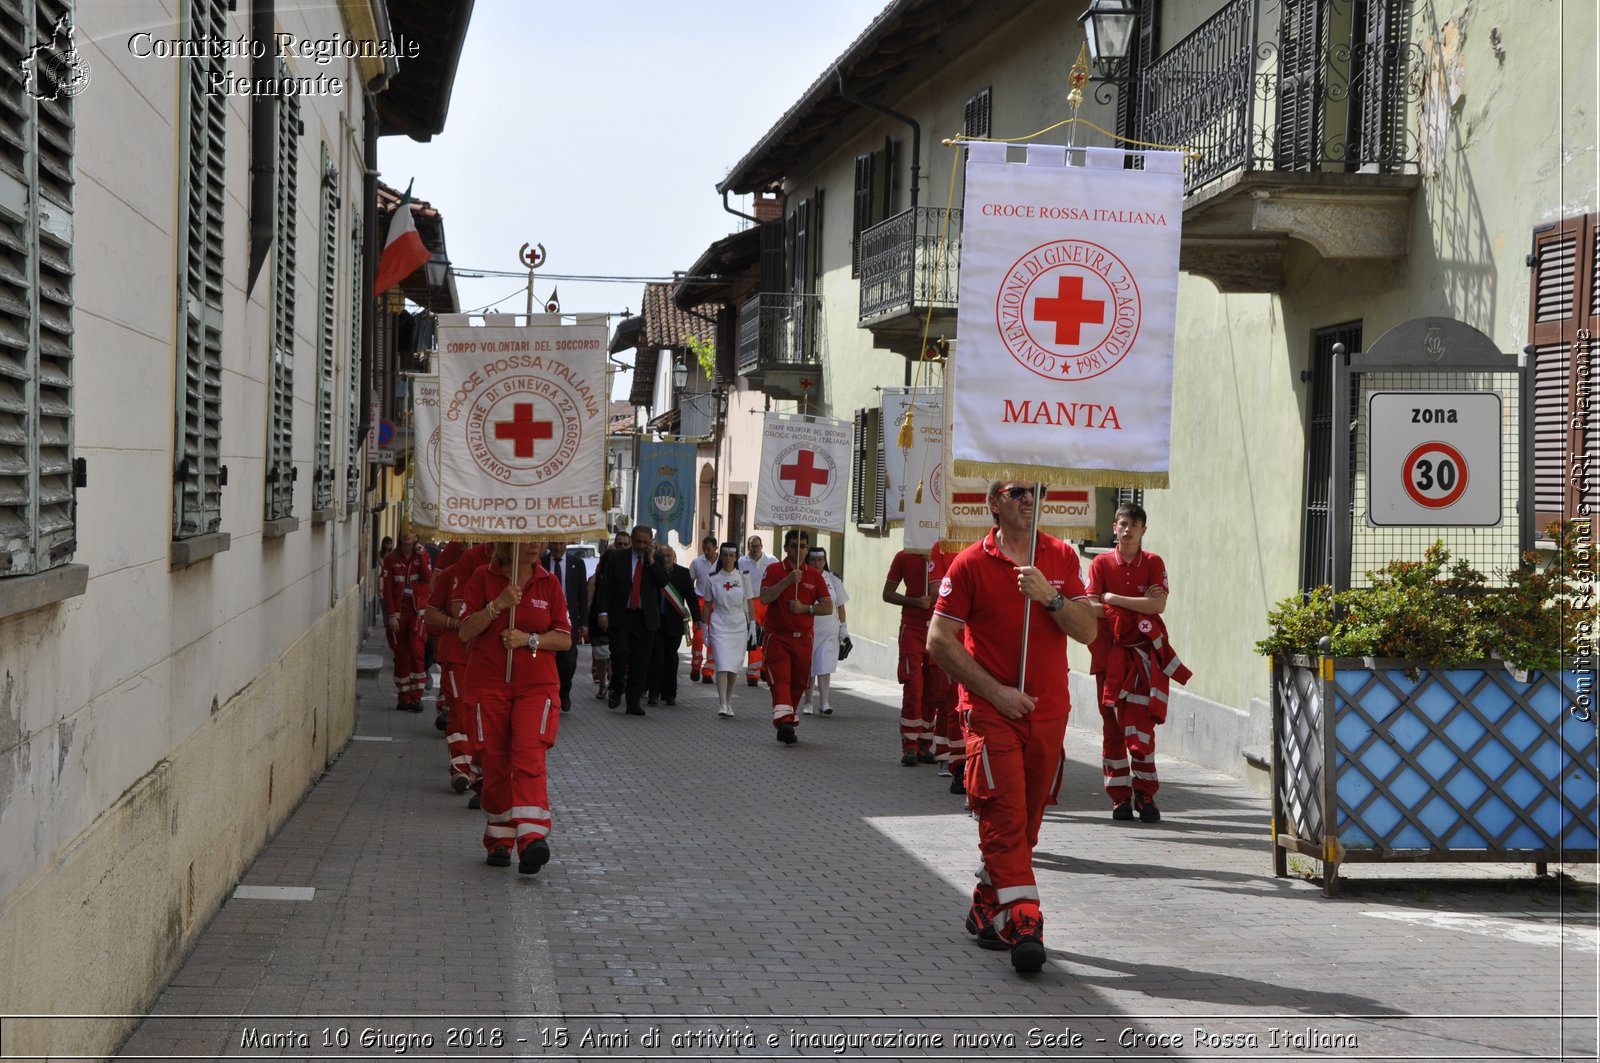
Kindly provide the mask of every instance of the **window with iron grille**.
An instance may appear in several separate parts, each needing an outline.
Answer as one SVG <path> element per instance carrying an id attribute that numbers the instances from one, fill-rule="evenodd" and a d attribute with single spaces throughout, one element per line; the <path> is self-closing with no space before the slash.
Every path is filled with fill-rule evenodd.
<path id="1" fill-rule="evenodd" d="M 338 256 L 337 217 L 339 204 L 337 168 L 332 164 L 328 146 L 324 141 L 321 148 L 320 267 L 318 367 L 313 474 L 313 510 L 324 513 L 332 510 L 334 491 L 333 442 L 335 413 L 336 343 L 336 288 Z"/>
<path id="2" fill-rule="evenodd" d="M 286 95 L 279 101 L 277 141 L 275 213 L 276 238 L 274 259 L 269 384 L 269 414 L 265 482 L 265 520 L 276 521 L 291 517 L 293 505 L 293 383 L 295 344 L 297 193 L 298 138 L 300 134 L 300 106 L 298 96 Z M 278 76 L 290 77 L 287 67 L 280 65 Z"/>
<path id="3" fill-rule="evenodd" d="M 1528 340 L 1534 395 L 1533 429 L 1534 535 L 1542 539 L 1550 522 L 1576 517 L 1593 507 L 1595 477 L 1600 467 L 1600 437 L 1591 393 L 1600 364 L 1595 355 L 1595 333 L 1600 327 L 1600 285 L 1595 284 L 1600 268 L 1600 244 L 1596 238 L 1598 214 L 1587 214 L 1538 228 L 1533 235 Z"/>
<path id="4" fill-rule="evenodd" d="M 361 504 L 363 453 L 359 430 L 360 420 L 360 377 L 362 370 L 361 342 L 363 310 L 367 304 L 363 278 L 364 249 L 362 220 L 357 213 L 352 222 L 351 305 L 346 383 L 347 424 L 346 429 L 346 495 L 347 517 L 356 513 Z"/>
<path id="5" fill-rule="evenodd" d="M 5 62 L 0 80 L 0 575 L 34 574 L 70 561 L 76 544 L 73 490 L 73 250 L 73 160 L 75 136 L 72 98 L 63 92 L 47 100 L 63 71 L 44 68 L 42 61 L 24 70 Z M 64 0 L 15 0 L 0 6 L 0 36 L 10 56 L 27 56 L 34 44 L 51 42 L 59 20 L 70 26 L 72 5 Z"/>
<path id="6" fill-rule="evenodd" d="M 881 408 L 859 408 L 854 413 L 851 503 L 852 519 L 859 529 L 882 530 L 885 526 L 886 499 L 885 494 L 885 458 L 882 439 Z"/>
<path id="7" fill-rule="evenodd" d="M 197 57 L 179 65 L 185 76 L 180 129 L 181 164 L 179 218 L 183 255 L 179 264 L 177 337 L 179 373 L 176 399 L 175 452 L 172 535 L 175 541 L 220 530 L 222 469 L 220 452 L 224 259 L 226 97 L 206 91 L 215 74 L 226 68 L 223 58 Z M 186 39 L 223 39 L 227 33 L 227 0 L 189 0 L 182 36 Z"/>
<path id="8" fill-rule="evenodd" d="M 987 87 L 965 101 L 962 135 L 974 138 L 986 138 L 990 136 L 992 119 L 991 88 Z"/>

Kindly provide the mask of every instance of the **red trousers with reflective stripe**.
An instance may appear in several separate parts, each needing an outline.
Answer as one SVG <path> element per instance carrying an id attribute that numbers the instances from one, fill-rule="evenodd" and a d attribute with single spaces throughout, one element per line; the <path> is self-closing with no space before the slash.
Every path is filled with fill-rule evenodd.
<path id="1" fill-rule="evenodd" d="M 936 680 L 942 686 L 935 701 L 935 713 L 933 749 L 936 760 L 948 763 L 952 774 L 959 774 L 963 771 L 966 754 L 966 731 L 958 705 L 959 687 L 935 664 L 934 674 L 924 671 L 925 683 Z"/>
<path id="2" fill-rule="evenodd" d="M 997 915 L 1022 899 L 1039 900 L 1032 859 L 1046 805 L 1056 803 L 1064 769 L 1064 739 L 1067 716 L 1035 721 L 1030 715 L 1011 721 L 987 706 L 972 710 L 967 720 L 968 741 L 965 780 L 968 803 L 978 820 L 980 852 Z"/>
<path id="3" fill-rule="evenodd" d="M 693 632 L 690 641 L 691 656 L 689 667 L 691 682 L 698 681 L 705 663 L 705 652 L 707 648 L 705 640 L 706 625 L 709 621 L 708 604 L 702 597 L 699 601 L 702 623 L 693 626 Z"/>
<path id="4" fill-rule="evenodd" d="M 478 737 L 478 720 L 477 703 L 462 686 L 466 668 L 465 664 L 443 663 L 441 667 L 441 681 L 440 698 L 449 709 L 446 728 L 446 737 L 450 776 L 465 775 L 471 783 L 481 778 L 481 742 Z"/>
<path id="5" fill-rule="evenodd" d="M 481 805 L 487 819 L 483 841 L 487 849 L 510 847 L 514 842 L 519 853 L 533 839 L 545 837 L 550 832 L 552 815 L 548 798 L 546 756 L 555 743 L 561 714 L 559 683 L 551 683 L 514 691 L 497 684 L 495 689 L 476 692 L 478 714 L 483 733 Z"/>
<path id="6" fill-rule="evenodd" d="M 795 709 L 810 678 L 814 640 L 810 632 L 797 636 L 790 632 L 768 629 L 766 647 L 766 672 L 772 696 L 774 726 L 797 723 Z"/>
<path id="7" fill-rule="evenodd" d="M 1109 706 L 1102 702 L 1100 706 L 1102 721 L 1102 763 L 1105 790 L 1114 804 L 1130 800 L 1135 793 L 1153 797 L 1159 787 L 1155 755 L 1155 722 L 1151 717 L 1149 705 L 1133 703 L 1123 699 Z"/>
<path id="8" fill-rule="evenodd" d="M 932 751 L 935 741 L 938 704 L 946 688 L 954 689 L 948 678 L 926 651 L 927 627 L 903 624 L 899 636 L 899 660 L 897 677 L 903 686 L 900 720 L 901 752 L 926 753 Z"/>
<path id="9" fill-rule="evenodd" d="M 419 614 L 408 608 L 402 608 L 398 613 L 398 630 L 389 630 L 386 624 L 386 633 L 394 660 L 394 678 L 398 701 L 408 703 L 420 702 L 427 688 L 428 678 L 425 669 L 426 633 Z"/>

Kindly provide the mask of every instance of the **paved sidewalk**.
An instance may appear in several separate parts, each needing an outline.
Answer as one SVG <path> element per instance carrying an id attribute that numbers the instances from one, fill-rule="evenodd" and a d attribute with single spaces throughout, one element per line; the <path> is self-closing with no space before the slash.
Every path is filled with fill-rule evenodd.
<path id="1" fill-rule="evenodd" d="M 1272 878 L 1267 802 L 1231 779 L 1171 759 L 1162 763 L 1161 825 L 1112 823 L 1100 787 L 1097 738 L 1072 729 L 1062 803 L 1048 812 L 1037 853 L 1051 961 L 1038 977 L 1015 976 L 1005 954 L 976 949 L 961 928 L 976 859 L 976 827 L 933 767 L 898 765 L 898 688 L 846 672 L 836 680 L 835 717 L 803 717 L 796 747 L 774 741 L 765 691 L 738 686 L 735 720 L 718 720 L 711 686 L 681 683 L 678 704 L 631 718 L 593 698 L 585 650 L 552 761 L 553 861 L 533 878 L 483 864 L 480 817 L 447 789 L 444 744 L 431 716 L 395 713 L 386 677 L 361 680 L 357 737 L 244 877 L 246 887 L 314 888 L 310 900 L 231 898 L 123 1051 L 122 1058 L 339 1058 L 885 1059 L 1416 1058 L 1595 1059 L 1597 947 L 1593 877 L 1534 879 L 1528 866 L 1349 867 L 1338 899 L 1303 878 Z"/>

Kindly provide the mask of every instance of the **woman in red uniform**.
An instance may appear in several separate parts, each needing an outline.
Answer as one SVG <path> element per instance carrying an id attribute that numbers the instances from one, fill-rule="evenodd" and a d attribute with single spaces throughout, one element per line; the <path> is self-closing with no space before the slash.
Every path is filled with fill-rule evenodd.
<path id="1" fill-rule="evenodd" d="M 555 652 L 571 648 L 572 634 L 561 581 L 539 565 L 539 544 L 496 543 L 493 561 L 470 576 L 461 595 L 465 608 L 459 636 L 470 645 L 466 684 L 477 699 L 477 720 L 483 742 L 481 803 L 487 819 L 483 840 L 490 866 L 509 866 L 513 843 L 518 848 L 520 873 L 534 874 L 551 858 L 547 838 L 551 826 L 546 767 L 547 752 L 555 743 L 560 717 L 560 689 Z"/>

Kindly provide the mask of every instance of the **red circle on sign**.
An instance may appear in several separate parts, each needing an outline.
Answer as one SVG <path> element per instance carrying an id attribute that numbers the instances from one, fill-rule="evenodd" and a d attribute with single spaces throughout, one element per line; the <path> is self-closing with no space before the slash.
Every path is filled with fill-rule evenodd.
<path id="1" fill-rule="evenodd" d="M 1451 445 L 1438 441 L 1429 441 L 1418 446 L 1409 453 L 1402 464 L 1402 482 L 1409 497 L 1419 505 L 1432 509 L 1441 509 L 1453 504 L 1463 495 L 1468 482 L 1468 466 L 1460 452 Z M 1456 482 L 1443 496 L 1433 497 L 1423 494 L 1413 482 L 1413 475 L 1416 470 L 1418 460 L 1428 453 L 1437 453 L 1453 461 L 1457 472 Z"/>

